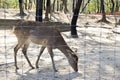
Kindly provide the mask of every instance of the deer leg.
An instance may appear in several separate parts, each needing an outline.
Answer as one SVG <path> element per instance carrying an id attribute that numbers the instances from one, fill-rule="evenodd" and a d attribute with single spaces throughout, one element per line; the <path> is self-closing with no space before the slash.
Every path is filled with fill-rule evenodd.
<path id="1" fill-rule="evenodd" d="M 23 44 L 24 43 L 19 43 L 15 46 L 14 51 L 14 55 L 15 65 L 16 69 L 19 69 L 17 65 L 17 53 L 20 48 Z"/>
<path id="2" fill-rule="evenodd" d="M 54 57 L 53 52 L 51 47 L 49 47 L 47 48 L 51 58 L 54 71 L 57 72 L 57 68 L 56 70 L 55 65 L 53 58 Z"/>
<path id="3" fill-rule="evenodd" d="M 40 50 L 40 52 L 38 56 L 38 58 L 36 62 L 36 68 L 40 68 L 38 66 L 38 64 L 40 57 L 42 54 L 45 48 L 43 45 Z"/>
<path id="4" fill-rule="evenodd" d="M 25 43 L 23 47 L 22 51 L 27 61 L 31 67 L 33 70 L 34 68 L 31 63 L 27 55 L 27 49 L 29 45 L 29 43 Z"/>

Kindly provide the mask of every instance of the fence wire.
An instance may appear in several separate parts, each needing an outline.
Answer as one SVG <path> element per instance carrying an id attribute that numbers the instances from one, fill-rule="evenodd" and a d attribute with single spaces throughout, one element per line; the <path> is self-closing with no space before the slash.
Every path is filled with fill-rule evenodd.
<path id="1" fill-rule="evenodd" d="M 17 55 L 18 59 L 18 65 L 20 69 L 18 70 L 15 69 L 14 62 L 14 48 L 17 42 L 17 40 L 15 36 L 12 32 L 12 29 L 8 29 L 5 25 L 3 29 L 0 29 L 0 44 L 1 42 L 0 51 L 0 79 L 3 80 L 119 80 L 120 78 L 120 62 L 119 64 L 120 58 L 120 54 L 119 56 L 120 48 L 120 43 L 119 45 L 120 39 L 120 35 L 112 32 L 111 29 L 103 28 L 107 26 L 109 26 L 102 23 L 99 24 L 92 27 L 87 27 L 91 24 L 90 23 L 88 17 L 92 17 L 93 18 L 95 16 L 83 15 L 79 15 L 79 18 L 83 19 L 86 18 L 85 21 L 87 22 L 82 21 L 83 26 L 77 27 L 77 29 L 79 38 L 75 39 L 71 38 L 70 35 L 70 31 L 61 33 L 68 45 L 73 50 L 77 49 L 77 55 L 79 59 L 78 62 L 78 72 L 74 72 L 74 71 L 69 64 L 66 57 L 60 51 L 56 49 L 54 51 L 54 58 L 56 67 L 58 70 L 58 72 L 54 72 L 52 68 L 52 63 L 49 55 L 46 49 L 45 50 L 43 53 L 39 62 L 39 69 L 30 69 L 30 67 L 27 62 L 23 54 L 21 49 L 19 50 Z M 39 54 L 39 51 L 41 47 L 41 45 L 38 45 L 31 43 L 27 51 L 29 57 L 32 64 L 35 66 L 35 63 Z M 4 12 L 4 19 L 8 19 L 7 17 L 7 13 Z M 88 23 L 90 24 L 86 24 L 86 23 Z"/>

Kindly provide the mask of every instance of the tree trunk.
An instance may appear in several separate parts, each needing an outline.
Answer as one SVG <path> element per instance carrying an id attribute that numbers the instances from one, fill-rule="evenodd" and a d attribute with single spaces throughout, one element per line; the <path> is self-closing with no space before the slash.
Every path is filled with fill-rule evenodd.
<path id="1" fill-rule="evenodd" d="M 23 5 L 23 0 L 19 0 L 19 4 L 20 14 L 18 15 L 22 16 L 25 16 Z"/>
<path id="2" fill-rule="evenodd" d="M 76 4 L 76 8 L 75 8 L 74 12 L 71 23 L 71 36 L 74 38 L 78 37 L 76 27 L 76 25 L 79 13 L 81 4 L 82 2 L 82 0 L 78 0 Z"/>
<path id="3" fill-rule="evenodd" d="M 112 14 L 114 11 L 114 7 L 115 5 L 114 0 L 111 0 L 112 4 L 111 11 Z"/>
<path id="4" fill-rule="evenodd" d="M 33 1 L 31 0 L 29 0 L 28 9 L 31 10 L 33 6 Z"/>
<path id="5" fill-rule="evenodd" d="M 117 0 L 116 1 L 115 11 L 118 12 L 119 10 L 119 1 Z"/>
<path id="6" fill-rule="evenodd" d="M 53 1 L 52 9 L 53 13 L 55 10 L 55 4 L 56 0 Z"/>
<path id="7" fill-rule="evenodd" d="M 106 20 L 106 17 L 104 5 L 104 0 L 101 0 L 101 9 L 102 15 L 102 19 L 97 21 L 97 22 L 101 22 L 110 23 L 110 22 Z"/>
<path id="8" fill-rule="evenodd" d="M 100 7 L 99 4 L 100 4 L 99 0 L 97 0 L 97 13 L 101 12 L 100 11 Z"/>
<path id="9" fill-rule="evenodd" d="M 106 17 L 104 5 L 104 0 L 101 0 L 101 5 L 102 17 L 103 20 L 106 20 Z"/>
<path id="10" fill-rule="evenodd" d="M 45 19 L 46 21 L 50 21 L 49 20 L 48 14 L 50 13 L 50 11 L 51 6 L 50 5 L 51 1 L 49 0 L 47 0 L 46 4 L 46 8 Z"/>
<path id="11" fill-rule="evenodd" d="M 36 3 L 36 21 L 38 21 L 42 22 L 42 18 L 43 12 L 42 14 L 43 6 L 43 0 L 37 0 Z"/>
<path id="12" fill-rule="evenodd" d="M 25 10 L 28 10 L 28 0 L 24 0 L 24 6 Z"/>
<path id="13" fill-rule="evenodd" d="M 88 4 L 89 4 L 90 0 L 88 0 L 88 1 L 82 9 L 81 12 L 82 13 Z"/>
<path id="14" fill-rule="evenodd" d="M 67 4 L 67 0 L 62 0 L 64 8 L 64 12 L 67 13 L 68 11 Z"/>
<path id="15" fill-rule="evenodd" d="M 76 0 L 73 0 L 72 6 L 72 10 L 74 13 L 75 1 Z"/>
<path id="16" fill-rule="evenodd" d="M 60 0 L 59 1 L 60 5 L 59 3 L 60 7 L 60 11 L 64 10 L 63 9 L 63 5 L 64 7 L 63 2 L 64 1 Z"/>
<path id="17" fill-rule="evenodd" d="M 46 3 L 45 2 L 47 1 L 43 0 L 43 10 L 46 10 L 46 5 L 45 7 Z"/>
<path id="18" fill-rule="evenodd" d="M 57 11 L 59 11 L 60 7 L 60 2 L 61 1 L 57 0 Z"/>

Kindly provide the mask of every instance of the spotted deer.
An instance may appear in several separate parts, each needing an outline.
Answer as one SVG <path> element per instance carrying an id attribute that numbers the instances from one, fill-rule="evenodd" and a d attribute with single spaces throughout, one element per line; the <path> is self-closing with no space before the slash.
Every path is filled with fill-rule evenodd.
<path id="1" fill-rule="evenodd" d="M 20 21 L 22 22 L 18 22 L 14 27 L 14 29 L 13 33 L 16 35 L 18 42 L 14 49 L 14 53 L 15 65 L 16 69 L 19 69 L 17 65 L 17 56 L 16 58 L 18 50 L 22 47 L 22 51 L 29 64 L 32 68 L 33 70 L 34 68 L 31 63 L 27 56 L 27 49 L 29 45 L 31 42 L 42 46 L 36 62 L 36 68 L 39 68 L 38 64 L 40 57 L 42 54 L 45 48 L 47 48 L 48 52 L 50 55 L 52 62 L 53 70 L 56 71 L 58 70 L 55 68 L 55 64 L 53 58 L 54 57 L 53 53 L 53 49 L 57 48 L 58 49 L 65 55 L 68 60 L 68 61 L 70 65 L 73 69 L 73 70 L 77 72 L 78 70 L 78 58 L 75 52 L 73 52 L 67 44 L 64 39 L 60 33 L 60 31 L 53 27 L 51 27 L 55 24 L 54 22 L 49 24 L 50 25 L 51 26 L 45 26 L 48 25 L 47 21 L 46 23 L 45 23 L 30 21 Z"/>

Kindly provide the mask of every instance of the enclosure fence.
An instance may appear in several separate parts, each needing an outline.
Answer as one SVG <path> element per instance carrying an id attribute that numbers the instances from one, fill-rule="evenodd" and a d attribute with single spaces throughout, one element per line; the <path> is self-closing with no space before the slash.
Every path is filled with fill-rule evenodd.
<path id="1" fill-rule="evenodd" d="M 100 18 L 99 16 L 86 14 L 80 14 L 79 17 L 78 25 L 80 25 L 81 26 L 77 27 L 78 35 L 79 38 L 74 38 L 70 37 L 70 31 L 65 32 L 61 32 L 61 33 L 69 47 L 73 50 L 77 49 L 77 55 L 79 59 L 78 62 L 78 72 L 74 72 L 74 71 L 69 64 L 66 57 L 59 50 L 55 49 L 53 50 L 54 54 L 54 58 L 56 67 L 58 70 L 58 72 L 54 72 L 52 68 L 52 63 L 49 55 L 46 49 L 45 50 L 42 55 L 40 59 L 39 64 L 40 68 L 36 69 L 30 69 L 30 68 L 23 54 L 21 49 L 19 50 L 17 55 L 18 59 L 18 66 L 21 68 L 18 70 L 16 70 L 14 64 L 14 48 L 17 43 L 17 39 L 13 33 L 12 31 L 12 27 L 6 26 L 1 26 L 0 33 L 0 79 L 3 80 L 120 80 L 120 62 L 119 64 L 120 58 L 120 53 L 119 55 L 120 49 L 120 36 L 119 32 L 117 33 L 113 33 L 114 28 L 110 28 L 108 27 L 114 24 L 95 23 L 97 22 L 94 22 Z M 35 67 L 35 63 L 39 54 L 39 50 L 41 47 L 41 45 L 38 45 L 31 43 L 28 50 L 27 51 L 28 56 Z M 9 13 L 7 9 L 1 9 L 1 11 L 4 11 L 2 15 L 2 19 L 4 19 L 4 23 L 7 23 L 6 19 L 9 19 L 8 14 Z M 29 11 L 29 17 L 30 16 L 34 16 L 34 14 Z M 114 19 L 114 16 L 108 16 L 109 19 Z M 28 16 L 24 18 L 26 19 Z M 116 28 L 117 30 L 120 28 Z M 68 16 L 70 16 L 69 15 L 65 14 Z M 119 18 L 119 17 L 120 16 L 116 17 Z"/>

